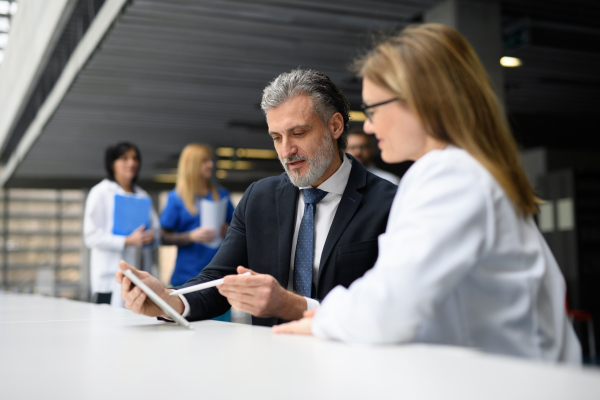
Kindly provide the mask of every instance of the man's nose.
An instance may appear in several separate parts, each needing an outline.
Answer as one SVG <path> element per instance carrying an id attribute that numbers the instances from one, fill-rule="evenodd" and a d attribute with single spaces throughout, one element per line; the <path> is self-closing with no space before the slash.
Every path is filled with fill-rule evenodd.
<path id="1" fill-rule="evenodd" d="M 297 153 L 297 149 L 293 141 L 289 139 L 283 138 L 282 141 L 281 151 L 281 155 L 282 159 L 285 159 Z"/>

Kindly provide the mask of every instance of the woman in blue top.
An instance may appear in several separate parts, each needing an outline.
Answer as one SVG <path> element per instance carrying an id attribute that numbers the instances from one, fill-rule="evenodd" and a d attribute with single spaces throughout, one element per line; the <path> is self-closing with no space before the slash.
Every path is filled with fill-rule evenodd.
<path id="1" fill-rule="evenodd" d="M 162 228 L 162 243 L 168 245 L 178 245 L 178 251 L 175 269 L 170 282 L 174 286 L 179 286 L 197 275 L 212 259 L 218 250 L 219 246 L 208 246 L 217 236 L 224 237 L 233 215 L 233 207 L 227 190 L 213 186 L 210 181 L 214 164 L 212 160 L 212 151 L 206 146 L 199 144 L 190 144 L 183 149 L 179 161 L 176 188 L 169 193 L 167 205 L 163 211 L 160 220 Z M 211 228 L 201 227 L 199 205 L 201 200 L 209 200 L 217 202 L 227 198 L 227 208 L 224 222 L 218 232 Z"/>

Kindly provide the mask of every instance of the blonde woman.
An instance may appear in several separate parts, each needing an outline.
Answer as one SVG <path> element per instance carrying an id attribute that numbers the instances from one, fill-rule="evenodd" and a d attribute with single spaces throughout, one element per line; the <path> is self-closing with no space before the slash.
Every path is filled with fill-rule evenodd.
<path id="1" fill-rule="evenodd" d="M 473 49 L 458 32 L 439 23 L 406 28 L 399 36 L 384 41 L 356 64 L 363 81 L 364 131 L 376 136 L 383 160 L 389 163 L 414 160 L 414 164 L 404 176 L 393 203 L 385 233 L 379 237 L 379 255 L 375 266 L 347 289 L 339 286 L 331 291 L 318 309 L 301 320 L 273 328 L 276 332 L 302 333 L 349 342 L 368 343 L 424 342 L 477 348 L 484 351 L 546 361 L 580 363 L 581 349 L 564 309 L 565 283 L 557 264 L 531 216 L 537 212 L 537 200 L 520 165 L 516 146 L 509 130 L 504 112 Z"/>
<path id="2" fill-rule="evenodd" d="M 229 198 L 229 193 L 224 188 L 216 188 L 210 181 L 214 164 L 212 158 L 212 152 L 209 147 L 201 144 L 190 144 L 184 148 L 179 158 L 176 188 L 169 193 L 167 204 L 162 213 L 160 220 L 162 228 L 162 244 L 178 245 L 178 252 L 175 268 L 171 280 L 173 286 L 181 285 L 190 279 L 197 276 L 200 272 L 212 259 L 217 252 L 218 248 L 209 247 L 205 244 L 212 242 L 217 235 L 224 236 L 232 218 L 233 212 L 233 204 L 228 200 L 225 222 L 218 233 L 213 229 L 201 227 L 200 216 L 198 206 L 201 199 L 219 201 L 224 198 Z"/>

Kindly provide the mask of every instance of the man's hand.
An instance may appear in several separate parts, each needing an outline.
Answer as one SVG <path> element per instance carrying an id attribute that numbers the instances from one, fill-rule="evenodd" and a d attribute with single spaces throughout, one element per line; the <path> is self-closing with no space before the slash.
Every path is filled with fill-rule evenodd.
<path id="1" fill-rule="evenodd" d="M 303 313 L 307 307 L 306 299 L 301 296 L 290 292 L 281 287 L 275 278 L 266 274 L 258 274 L 246 268 L 239 266 L 237 269 L 238 275 L 247 272 L 251 272 L 250 276 L 229 275 L 224 278 L 224 284 L 218 286 L 219 293 L 228 299 L 229 304 L 256 317 L 266 318 L 269 317 L 277 317 L 286 320 L 295 320 L 301 318 Z"/>
<path id="2" fill-rule="evenodd" d="M 318 310 L 314 309 L 313 310 L 304 312 L 302 319 L 279 325 L 273 326 L 272 331 L 277 334 L 282 333 L 298 334 L 313 335 L 311 330 L 314 313 Z"/>
<path id="3" fill-rule="evenodd" d="M 131 310 L 135 313 L 153 317 L 159 316 L 169 318 L 155 303 L 148 299 L 146 294 L 138 287 L 132 284 L 130 280 L 123 273 L 123 271 L 129 269 L 156 293 L 180 314 L 184 312 L 184 305 L 179 296 L 169 296 L 169 291 L 155 278 L 146 272 L 138 270 L 121 260 L 119 263 L 120 270 L 116 273 L 116 280 L 121 286 L 122 290 L 121 295 L 125 303 L 125 307 Z"/>
<path id="4" fill-rule="evenodd" d="M 216 237 L 214 229 L 210 228 L 205 228 L 199 227 L 189 232 L 189 237 L 190 241 L 197 243 L 209 243 L 213 241 Z"/>

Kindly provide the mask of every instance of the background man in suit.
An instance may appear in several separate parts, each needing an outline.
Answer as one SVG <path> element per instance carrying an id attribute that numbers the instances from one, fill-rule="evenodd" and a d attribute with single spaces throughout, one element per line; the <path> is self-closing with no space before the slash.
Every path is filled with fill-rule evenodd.
<path id="1" fill-rule="evenodd" d="M 376 167 L 373 161 L 375 156 L 375 151 L 372 138 L 365 134 L 361 129 L 351 130 L 348 136 L 347 153 L 351 154 L 354 158 L 366 167 L 368 171 L 397 185 L 399 184 L 400 178 L 397 176 L 389 172 Z"/>
<path id="2" fill-rule="evenodd" d="M 213 318 L 226 312 L 231 305 L 252 315 L 254 324 L 271 326 L 281 321 L 301 318 L 304 311 L 314 309 L 330 290 L 340 284 L 347 287 L 372 267 L 377 257 L 377 236 L 384 232 L 396 186 L 370 173 L 358 162 L 343 152 L 347 143 L 348 114 L 349 104 L 337 86 L 326 76 L 315 71 L 298 69 L 280 75 L 264 89 L 261 106 L 266 115 L 269 131 L 285 173 L 279 176 L 264 179 L 250 185 L 236 209 L 229 229 L 220 249 L 210 264 L 196 277 L 187 282 L 183 287 L 225 277 L 225 283 L 219 287 L 173 297 L 155 278 L 122 262 L 121 269 L 131 269 L 176 310 L 189 320 Z M 126 306 L 135 312 L 150 316 L 164 316 L 161 310 L 157 307 L 119 271 L 115 279 L 122 284 L 122 295 Z M 234 275 L 248 271 L 253 273 L 249 276 Z"/>

